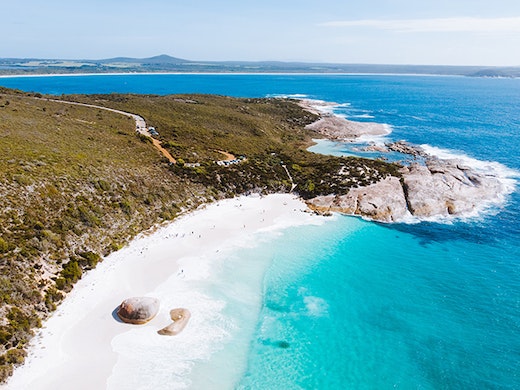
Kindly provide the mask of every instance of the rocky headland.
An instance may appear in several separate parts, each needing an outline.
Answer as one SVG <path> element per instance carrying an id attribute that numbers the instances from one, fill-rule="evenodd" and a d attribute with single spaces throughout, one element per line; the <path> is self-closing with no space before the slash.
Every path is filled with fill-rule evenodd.
<path id="1" fill-rule="evenodd" d="M 402 154 L 407 163 L 403 163 L 399 171 L 400 177 L 387 175 L 375 183 L 350 188 L 346 193 L 318 196 L 307 200 L 308 206 L 313 210 L 320 213 L 340 212 L 345 214 L 356 215 L 383 222 L 396 222 L 414 217 L 420 219 L 429 219 L 443 217 L 462 217 L 473 214 L 491 204 L 499 203 L 508 189 L 497 172 L 484 172 L 469 166 L 460 159 L 443 159 L 429 154 L 421 147 L 402 141 L 385 144 L 370 144 L 363 150 L 380 152 L 384 158 L 384 153 L 397 152 Z M 331 140 L 353 142 L 363 136 L 380 136 L 389 134 L 389 127 L 383 124 L 370 122 L 354 122 L 335 115 L 330 111 L 337 103 L 308 100 L 300 100 L 298 104 L 307 111 L 320 116 L 318 120 L 306 126 L 306 129 L 314 131 Z"/>
<path id="2" fill-rule="evenodd" d="M 360 122 L 352 121 L 325 111 L 329 108 L 337 105 L 336 103 L 320 102 L 308 100 L 300 100 L 299 105 L 306 110 L 321 117 L 318 120 L 304 127 L 316 132 L 331 140 L 351 140 L 363 136 L 380 136 L 389 134 L 390 132 L 388 125 L 372 122 Z"/>
<path id="3" fill-rule="evenodd" d="M 339 195 L 319 196 L 306 201 L 310 208 L 320 213 L 337 212 L 365 217 L 375 220 L 386 222 L 402 221 L 410 217 L 425 219 L 454 216 L 461 217 L 473 214 L 487 205 L 497 203 L 502 199 L 506 189 L 504 183 L 498 175 L 481 172 L 464 164 L 463 160 L 453 159 L 442 159 L 427 154 L 422 148 L 401 141 L 387 146 L 388 150 L 396 151 L 415 157 L 420 156 L 424 162 L 414 162 L 400 169 L 401 178 L 389 176 L 371 185 L 351 189 L 345 194 Z"/>

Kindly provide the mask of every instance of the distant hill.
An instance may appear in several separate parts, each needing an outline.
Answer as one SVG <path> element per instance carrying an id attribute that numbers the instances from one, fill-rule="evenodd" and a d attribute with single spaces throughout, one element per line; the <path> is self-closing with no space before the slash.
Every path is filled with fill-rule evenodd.
<path id="1" fill-rule="evenodd" d="M 178 64 L 189 63 L 189 60 L 181 59 L 163 54 L 157 56 L 146 58 L 139 58 L 119 57 L 97 61 L 98 62 L 103 64 L 120 63 L 146 64 Z"/>
<path id="2" fill-rule="evenodd" d="M 74 59 L 44 59 L 28 58 L 24 59 L 10 58 L 0 59 L 0 74 L 57 74 L 126 72 L 130 73 L 161 72 L 176 72 L 199 73 L 203 72 L 220 73 L 309 73 L 400 74 L 455 75 L 477 77 L 520 77 L 520 67 L 451 66 L 425 65 L 354 64 L 320 63 L 265 61 L 252 62 L 248 61 L 195 61 L 173 57 L 165 54 L 152 57 L 144 58 L 119 57 L 96 60 Z"/>

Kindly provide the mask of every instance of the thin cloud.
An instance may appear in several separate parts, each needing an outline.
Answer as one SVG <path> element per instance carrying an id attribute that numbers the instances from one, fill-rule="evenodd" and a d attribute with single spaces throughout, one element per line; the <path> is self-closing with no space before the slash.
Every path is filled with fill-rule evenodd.
<path id="1" fill-rule="evenodd" d="M 445 18 L 386 20 L 368 19 L 358 20 L 336 21 L 321 23 L 320 26 L 331 27 L 362 27 L 379 29 L 405 33 L 426 32 L 474 32 L 478 33 L 509 32 L 520 32 L 520 17 L 489 18 L 467 17 L 461 17 L 457 18 Z"/>

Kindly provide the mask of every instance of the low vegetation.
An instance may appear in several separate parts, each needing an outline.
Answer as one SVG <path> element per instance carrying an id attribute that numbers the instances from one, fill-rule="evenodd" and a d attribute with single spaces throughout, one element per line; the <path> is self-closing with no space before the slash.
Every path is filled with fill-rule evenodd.
<path id="1" fill-rule="evenodd" d="M 136 135 L 134 121 L 122 115 L 98 109 L 50 101 L 44 97 L 0 88 L 0 232 L 0 378 L 4 379 L 25 356 L 24 349 L 34 330 L 81 277 L 112 251 L 118 250 L 137 234 L 208 201 L 250 192 L 288 192 L 295 183 L 296 191 L 304 198 L 333 193 L 341 193 L 353 186 L 366 185 L 388 175 L 398 176 L 397 167 L 386 163 L 361 159 L 320 156 L 305 151 L 313 136 L 303 126 L 316 120 L 316 116 L 303 110 L 293 102 L 280 99 L 238 99 L 219 96 L 193 95 L 160 96 L 120 95 L 63 96 L 59 98 L 114 108 L 138 114 L 158 130 L 161 143 L 176 159 L 177 164 L 170 164 L 145 137 Z M 235 164 L 222 166 L 216 164 L 223 156 L 220 150 L 245 158 Z"/>

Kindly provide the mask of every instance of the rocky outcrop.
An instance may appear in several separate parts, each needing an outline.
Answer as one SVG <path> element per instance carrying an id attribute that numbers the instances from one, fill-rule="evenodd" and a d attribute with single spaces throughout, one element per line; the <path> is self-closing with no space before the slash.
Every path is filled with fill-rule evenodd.
<path id="1" fill-rule="evenodd" d="M 125 323 L 138 324 L 145 324 L 155 317 L 159 309 L 160 304 L 157 299 L 150 297 L 133 297 L 125 300 L 121 303 L 117 312 L 118 317 Z"/>
<path id="2" fill-rule="evenodd" d="M 470 213 L 483 204 L 499 199 L 504 190 L 501 181 L 496 177 L 482 174 L 469 167 L 462 165 L 460 161 L 454 160 L 442 160 L 434 158 L 429 158 L 424 165 L 415 164 L 403 169 L 403 187 L 407 197 L 408 207 L 412 215 L 419 217 L 431 217 L 436 216 L 459 215 Z"/>
<path id="3" fill-rule="evenodd" d="M 497 175 L 482 172 L 467 166 L 460 160 L 440 159 L 430 155 L 421 147 L 402 141 L 398 141 L 384 145 L 369 145 L 363 150 L 384 153 L 392 151 L 413 157 L 409 160 L 415 162 L 410 165 L 401 167 L 402 178 L 387 177 L 374 184 L 357 188 L 352 188 L 345 194 L 335 194 L 316 197 L 307 201 L 309 208 L 321 213 L 340 212 L 386 222 L 399 221 L 408 216 L 424 218 L 468 215 L 487 204 L 498 202 L 506 191 L 503 183 Z M 383 135 L 388 133 L 388 128 L 384 124 L 363 122 L 353 122 L 326 112 L 337 104 L 333 103 L 300 100 L 300 106 L 320 116 L 319 120 L 305 127 L 317 132 L 332 140 L 354 140 L 363 135 Z"/>
<path id="4" fill-rule="evenodd" d="M 398 178 L 390 176 L 378 182 L 365 187 L 351 188 L 346 195 L 333 195 L 316 197 L 307 201 L 308 206 L 312 209 L 321 213 L 335 212 L 339 212 L 352 215 L 358 215 L 381 221 L 390 222 L 396 221 L 405 217 L 407 213 L 407 206 L 403 188 Z"/>
<path id="5" fill-rule="evenodd" d="M 169 325 L 162 329 L 157 332 L 158 334 L 171 336 L 179 334 L 185 327 L 190 319 L 191 315 L 188 309 L 181 308 L 177 308 L 170 311 L 170 316 L 173 322 Z"/>
<path id="6" fill-rule="evenodd" d="M 398 141 L 391 143 L 385 145 L 388 151 L 392 151 L 416 157 L 416 156 L 420 156 L 426 158 L 431 157 L 426 154 L 422 148 L 408 143 L 405 141 Z"/>
<path id="7" fill-rule="evenodd" d="M 424 165 L 417 163 L 401 168 L 402 178 L 388 177 L 374 184 L 364 187 L 350 189 L 347 194 L 339 195 L 320 196 L 307 201 L 310 208 L 321 213 L 338 212 L 353 215 L 359 215 L 375 220 L 387 222 L 399 221 L 410 215 L 420 218 L 451 216 L 460 216 L 472 213 L 478 208 L 487 203 L 496 202 L 504 191 L 503 185 L 499 178 L 491 175 L 480 173 L 474 169 L 464 166 L 459 160 L 443 160 L 429 156 Z"/>
<path id="8" fill-rule="evenodd" d="M 354 139 L 364 135 L 385 135 L 389 133 L 389 131 L 386 125 L 372 122 L 356 122 L 332 115 L 322 115 L 322 117 L 317 121 L 306 126 L 306 129 L 312 130 L 319 133 L 332 140 L 337 140 Z"/>

